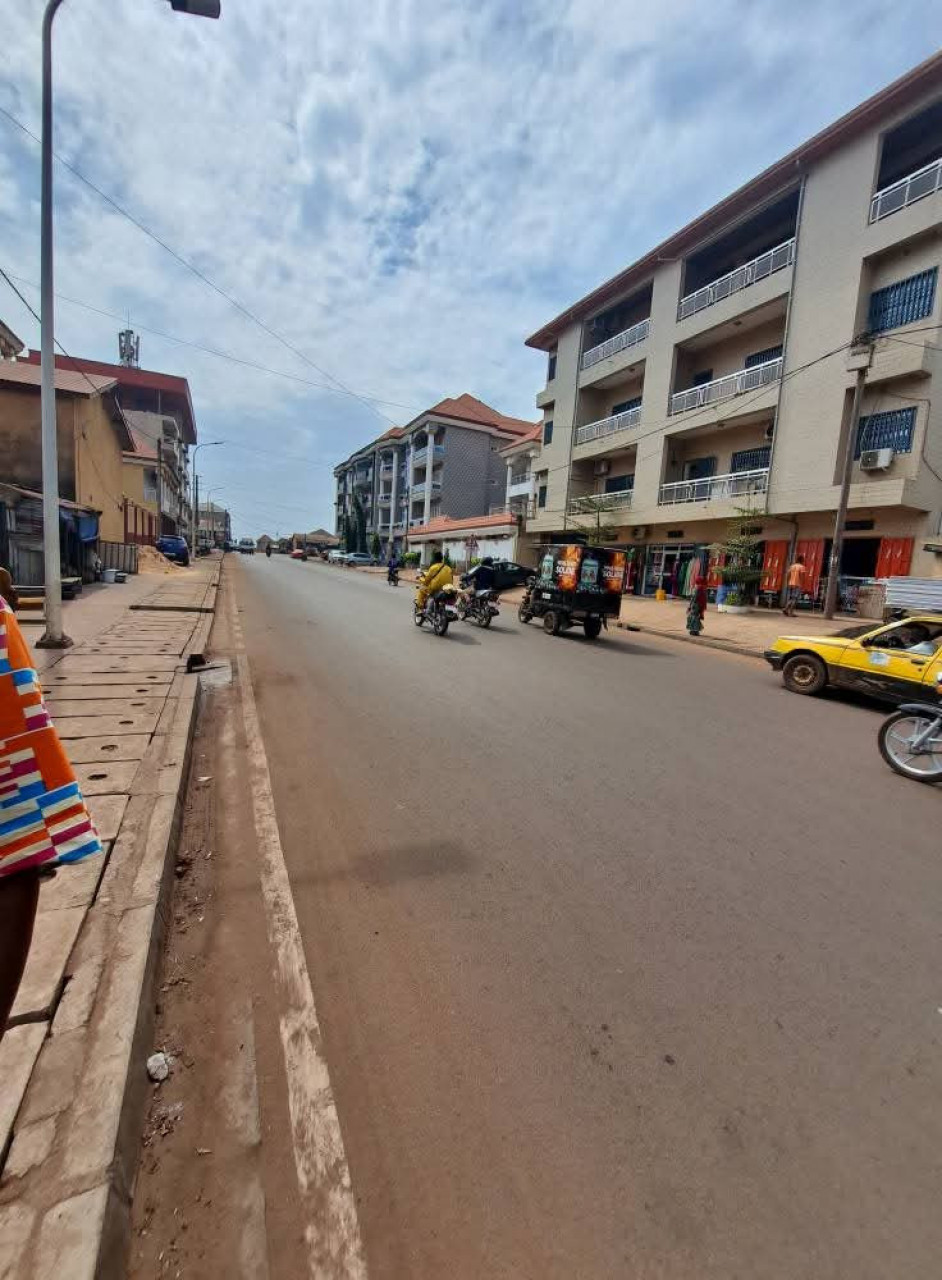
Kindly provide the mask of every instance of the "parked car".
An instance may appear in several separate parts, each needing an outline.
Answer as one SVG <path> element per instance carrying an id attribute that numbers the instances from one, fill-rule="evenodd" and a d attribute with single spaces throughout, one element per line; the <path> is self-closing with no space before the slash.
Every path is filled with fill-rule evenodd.
<path id="1" fill-rule="evenodd" d="M 511 561 L 503 559 L 495 559 L 493 563 L 494 577 L 494 590 L 499 592 L 526 585 L 528 579 L 534 575 L 535 570 Z"/>
<path id="2" fill-rule="evenodd" d="M 349 566 L 355 566 L 364 567 L 375 566 L 378 562 L 375 557 L 365 553 L 354 552 L 346 554 L 345 563 Z"/>
<path id="3" fill-rule="evenodd" d="M 339 549 L 334 549 L 329 552 L 327 558 L 329 563 L 341 564 L 346 562 L 348 553 Z"/>
<path id="4" fill-rule="evenodd" d="M 785 687 L 796 693 L 818 694 L 828 685 L 854 688 L 882 700 L 895 703 L 923 695 L 935 688 L 934 679 L 942 669 L 942 613 L 915 613 L 886 625 L 854 626 L 832 636 L 783 636 L 764 655 L 775 671 L 782 671 Z"/>
<path id="5" fill-rule="evenodd" d="M 190 554 L 188 544 L 182 536 L 176 535 L 164 535 L 157 539 L 155 545 L 156 549 L 169 560 L 187 566 L 190 560 Z"/>
<path id="6" fill-rule="evenodd" d="M 238 551 L 242 554 L 254 555 L 256 548 L 255 542 L 251 537 L 246 537 L 239 540 L 238 545 Z"/>
<path id="7" fill-rule="evenodd" d="M 290 553 L 290 558 L 294 560 L 306 561 L 308 558 L 308 554 L 306 550 L 302 548 L 295 548 Z"/>

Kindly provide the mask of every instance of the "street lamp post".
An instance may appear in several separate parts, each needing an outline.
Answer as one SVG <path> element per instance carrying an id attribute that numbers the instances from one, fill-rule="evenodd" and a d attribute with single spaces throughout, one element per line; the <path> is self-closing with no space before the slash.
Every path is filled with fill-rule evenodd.
<path id="1" fill-rule="evenodd" d="M 196 455 L 200 448 L 217 446 L 227 443 L 223 440 L 200 442 L 194 446 L 192 457 L 192 481 L 191 490 L 193 496 L 191 518 L 191 534 L 192 552 L 196 553 L 196 543 L 199 526 L 199 501 L 198 478 L 196 470 Z"/>
<path id="2" fill-rule="evenodd" d="M 61 573 L 59 526 L 59 496 L 55 386 L 55 358 L 53 247 L 53 105 L 52 82 L 52 21 L 64 0 L 48 0 L 42 22 L 41 197 L 41 284 L 41 434 L 42 456 L 45 630 L 36 647 L 65 648 L 73 642 L 62 630 Z M 221 11 L 221 0 L 170 0 L 171 7 L 178 12 L 219 19 Z"/>

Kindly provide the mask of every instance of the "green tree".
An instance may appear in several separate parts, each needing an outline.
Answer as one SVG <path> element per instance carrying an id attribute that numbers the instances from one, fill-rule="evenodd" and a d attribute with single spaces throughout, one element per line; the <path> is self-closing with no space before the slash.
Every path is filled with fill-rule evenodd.
<path id="1" fill-rule="evenodd" d="M 366 515 L 358 494 L 354 493 L 353 499 L 352 528 L 347 548 L 366 554 L 367 548 Z M 355 544 L 351 549 L 350 545 L 351 541 Z"/>
<path id="2" fill-rule="evenodd" d="M 379 559 L 381 554 L 381 541 L 378 533 L 373 532 L 370 542 L 370 553 L 374 559 Z"/>
<path id="3" fill-rule="evenodd" d="M 764 512 L 752 507 L 738 507 L 736 516 L 728 520 L 726 538 L 710 547 L 712 555 L 719 561 L 717 571 L 723 584 L 727 587 L 726 602 L 731 605 L 747 605 L 753 602 L 756 588 L 762 578 L 761 534 L 755 531 L 759 527 L 755 522 L 763 520 Z"/>
<path id="4" fill-rule="evenodd" d="M 610 545 L 619 541 L 619 527 L 602 518 L 608 513 L 605 495 L 586 495 L 572 500 L 570 507 L 570 515 L 571 527 L 584 535 L 588 544 L 592 546 L 601 546 Z"/>

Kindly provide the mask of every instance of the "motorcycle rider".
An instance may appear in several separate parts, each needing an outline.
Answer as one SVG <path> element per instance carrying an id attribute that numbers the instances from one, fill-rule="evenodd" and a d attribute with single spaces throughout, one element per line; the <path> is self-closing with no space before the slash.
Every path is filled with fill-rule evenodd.
<path id="1" fill-rule="evenodd" d="M 265 552 L 266 557 L 270 559 L 272 554 L 271 543 L 266 543 Z"/>
<path id="2" fill-rule="evenodd" d="M 439 550 L 433 556 L 432 562 L 424 572 L 418 582 L 415 603 L 418 610 L 424 609 L 427 599 L 453 583 L 453 574 L 451 566 L 444 557 L 443 551 Z"/>
<path id="3" fill-rule="evenodd" d="M 486 555 L 477 565 L 472 568 L 467 576 L 476 595 L 494 590 L 496 579 L 492 557 Z"/>
<path id="4" fill-rule="evenodd" d="M 387 566 L 387 582 L 392 585 L 398 585 L 399 565 L 399 561 L 397 553 L 394 548 L 390 554 Z"/>

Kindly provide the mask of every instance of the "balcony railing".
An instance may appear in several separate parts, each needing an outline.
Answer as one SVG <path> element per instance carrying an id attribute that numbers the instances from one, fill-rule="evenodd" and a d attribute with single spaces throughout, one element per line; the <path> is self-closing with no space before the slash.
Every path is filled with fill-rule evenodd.
<path id="1" fill-rule="evenodd" d="M 747 496 L 766 492 L 768 485 L 769 467 L 697 479 L 663 484 L 660 488 L 658 500 L 660 505 L 684 503 L 703 502 Z"/>
<path id="2" fill-rule="evenodd" d="M 391 504 L 392 497 L 391 492 L 386 493 L 379 493 L 377 501 L 380 506 L 387 506 Z"/>
<path id="3" fill-rule="evenodd" d="M 869 218 L 871 223 L 879 220 L 917 201 L 942 189 L 942 156 L 929 164 L 874 194 L 871 200 Z"/>
<path id="4" fill-rule="evenodd" d="M 771 384 L 781 377 L 784 358 L 778 357 L 771 360 L 697 386 L 673 394 L 670 399 L 669 411 L 671 415 L 677 414 Z"/>
<path id="5" fill-rule="evenodd" d="M 794 261 L 796 241 L 794 237 L 769 250 L 681 299 L 678 309 L 678 321 L 701 311 L 788 266 Z"/>
<path id="6" fill-rule="evenodd" d="M 621 490 L 619 491 L 587 495 L 571 498 L 568 504 L 567 512 L 571 515 L 593 515 L 597 513 L 630 508 L 632 504 L 632 490 Z"/>
<path id="7" fill-rule="evenodd" d="M 508 482 L 507 489 L 508 496 L 525 495 L 531 492 L 533 481 L 533 474 L 529 472 L 518 475 L 511 475 Z"/>
<path id="8" fill-rule="evenodd" d="M 640 405 L 621 413 L 582 426 L 577 429 L 575 437 L 575 446 L 581 445 L 635 427 L 639 424 L 641 416 L 641 407 Z"/>
<path id="9" fill-rule="evenodd" d="M 413 500 L 417 498 L 423 498 L 429 488 L 429 482 L 422 482 L 411 487 L 410 493 Z M 431 493 L 441 492 L 442 485 L 441 481 L 431 481 Z"/>
<path id="10" fill-rule="evenodd" d="M 583 370 L 588 369 L 602 360 L 627 348 L 639 344 L 647 338 L 650 327 L 650 319 L 646 318 L 602 343 L 591 348 L 582 355 L 581 366 Z"/>
<path id="11" fill-rule="evenodd" d="M 424 446 L 413 453 L 413 465 L 417 466 L 422 465 L 426 462 L 428 455 L 428 446 Z M 433 460 L 443 457 L 445 450 L 444 445 L 436 444 L 433 451 Z"/>
<path id="12" fill-rule="evenodd" d="M 391 476 L 394 469 L 394 464 L 390 461 L 382 461 L 380 465 L 380 474 L 383 476 Z"/>

